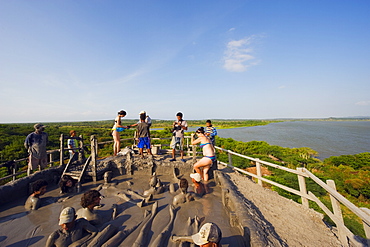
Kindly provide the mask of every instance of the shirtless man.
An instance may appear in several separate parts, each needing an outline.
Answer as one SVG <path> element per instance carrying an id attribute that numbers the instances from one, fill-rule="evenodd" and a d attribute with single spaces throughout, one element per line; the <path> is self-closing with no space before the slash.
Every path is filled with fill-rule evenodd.
<path id="1" fill-rule="evenodd" d="M 39 179 L 32 184 L 32 189 L 33 193 L 29 196 L 25 203 L 25 206 L 26 210 L 37 210 L 40 206 L 40 196 L 45 194 L 48 183 L 44 180 L 43 179 Z"/>
<path id="2" fill-rule="evenodd" d="M 73 242 L 73 246 L 78 246 L 83 243 L 94 237 L 98 231 L 96 227 L 92 225 L 86 220 L 81 218 L 76 220 L 77 215 L 74 208 L 70 207 L 65 207 L 62 211 L 59 218 L 59 224 L 61 228 L 52 233 L 48 238 L 46 245 L 46 247 L 65 247 L 70 246 Z M 91 233 L 83 237 L 86 232 Z"/>

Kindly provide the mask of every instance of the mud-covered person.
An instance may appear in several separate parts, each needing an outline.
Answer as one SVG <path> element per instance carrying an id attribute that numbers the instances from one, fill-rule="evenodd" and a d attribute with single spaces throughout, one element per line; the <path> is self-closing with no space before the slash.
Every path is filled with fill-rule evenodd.
<path id="1" fill-rule="evenodd" d="M 47 185 L 48 185 L 47 181 L 43 180 L 44 179 L 39 179 L 34 182 L 31 187 L 32 187 L 32 193 L 28 198 L 25 203 L 25 209 L 28 210 L 36 210 L 40 207 L 41 201 L 40 196 L 44 195 L 47 189 Z"/>
<path id="2" fill-rule="evenodd" d="M 29 154 L 29 157 L 27 174 L 30 175 L 32 171 L 38 168 L 40 170 L 44 169 L 47 165 L 48 161 L 47 160 L 47 156 L 46 147 L 48 140 L 48 135 L 45 131 L 44 133 L 45 127 L 43 124 L 38 123 L 34 125 L 34 127 L 35 131 L 31 133 L 27 136 L 25 140 L 24 145 L 27 150 Z"/>
<path id="3" fill-rule="evenodd" d="M 177 236 L 173 235 L 171 239 L 176 242 L 187 242 L 194 243 L 199 246 L 202 247 L 221 247 L 220 240 L 221 242 L 222 237 L 222 233 L 219 227 L 214 223 L 205 223 L 201 228 L 198 233 L 195 234 L 190 236 Z"/>
<path id="4" fill-rule="evenodd" d="M 183 178 L 181 178 L 179 182 L 180 192 L 180 194 L 176 195 L 173 199 L 173 205 L 176 206 L 180 204 L 188 202 L 194 200 L 194 196 L 192 193 L 188 193 L 188 183 L 187 179 Z"/>
<path id="5" fill-rule="evenodd" d="M 173 134 L 170 146 L 172 149 L 172 159 L 169 161 L 174 161 L 176 160 L 175 156 L 176 150 L 176 145 L 180 146 L 179 147 L 181 160 L 183 162 L 187 161 L 183 158 L 184 154 L 183 148 L 184 138 L 184 131 L 188 129 L 188 126 L 187 121 L 183 120 L 183 113 L 179 112 L 176 114 L 177 120 L 178 121 L 174 121 L 173 124 L 172 132 Z"/>
<path id="6" fill-rule="evenodd" d="M 75 178 L 74 180 L 70 175 L 63 175 L 60 180 L 59 183 L 60 189 L 60 193 L 62 194 L 71 193 L 75 193 L 77 192 L 77 188 L 78 182 Z"/>
<path id="7" fill-rule="evenodd" d="M 102 195 L 96 190 L 89 190 L 82 195 L 81 200 L 81 204 L 82 208 L 77 211 L 77 214 L 78 218 L 83 218 L 89 221 L 92 225 L 96 226 L 100 226 L 105 223 L 109 221 L 114 219 L 116 215 L 116 205 L 114 204 L 110 210 L 105 211 L 99 210 L 95 210 L 95 207 L 99 206 L 100 204 L 101 199 Z"/>
<path id="8" fill-rule="evenodd" d="M 62 211 L 59 218 L 59 224 L 61 228 L 53 232 L 48 238 L 46 243 L 46 247 L 60 247 L 75 246 L 79 246 L 94 237 L 98 231 L 96 227 L 92 225 L 86 220 L 82 218 L 76 220 L 77 216 L 74 208 L 70 207 L 65 207 Z"/>

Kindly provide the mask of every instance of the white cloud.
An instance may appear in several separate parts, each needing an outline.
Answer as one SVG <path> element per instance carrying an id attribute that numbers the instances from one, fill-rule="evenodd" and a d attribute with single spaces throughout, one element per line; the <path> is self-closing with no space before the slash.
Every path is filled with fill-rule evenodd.
<path id="1" fill-rule="evenodd" d="M 253 49 L 251 46 L 256 37 L 255 36 L 251 36 L 240 40 L 233 40 L 227 43 L 226 49 L 224 53 L 224 63 L 223 67 L 227 70 L 233 72 L 243 72 L 249 67 L 256 65 L 260 62 L 256 60 L 256 58 L 252 55 Z"/>
<path id="2" fill-rule="evenodd" d="M 284 85 L 282 85 L 277 88 L 279 89 L 283 89 L 287 87 Z"/>
<path id="3" fill-rule="evenodd" d="M 230 32 L 235 30 L 237 28 L 230 28 L 228 31 Z"/>
<path id="4" fill-rule="evenodd" d="M 370 101 L 359 101 L 361 102 L 357 102 L 356 105 L 362 106 L 366 106 L 370 105 Z"/>

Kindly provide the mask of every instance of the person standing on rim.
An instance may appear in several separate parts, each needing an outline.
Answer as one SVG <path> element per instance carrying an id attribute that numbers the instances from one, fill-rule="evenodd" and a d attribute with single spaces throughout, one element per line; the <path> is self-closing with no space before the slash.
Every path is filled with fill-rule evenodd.
<path id="1" fill-rule="evenodd" d="M 187 121 L 183 120 L 183 114 L 180 112 L 176 113 L 177 121 L 174 121 L 172 131 L 173 134 L 170 146 L 172 149 L 172 159 L 169 161 L 174 161 L 176 160 L 175 156 L 176 148 L 176 144 L 180 145 L 179 146 L 180 153 L 182 162 L 186 162 L 187 161 L 183 158 L 184 154 L 183 148 L 184 134 L 184 130 L 188 130 L 188 126 Z"/>
<path id="2" fill-rule="evenodd" d="M 212 124 L 211 120 L 207 120 L 206 123 L 205 134 L 211 141 L 214 147 L 215 145 L 215 136 L 217 135 L 217 131 L 215 127 L 212 126 Z"/>
<path id="3" fill-rule="evenodd" d="M 29 161 L 28 166 L 27 175 L 30 175 L 32 171 L 36 169 L 38 167 L 40 171 L 45 168 L 46 168 L 48 161 L 47 163 L 47 158 L 46 145 L 48 141 L 48 134 L 44 132 L 45 128 L 44 124 L 38 123 L 34 125 L 34 127 L 35 131 L 31 133 L 26 137 L 24 145 L 27 150 L 29 154 Z"/>
<path id="4" fill-rule="evenodd" d="M 71 160 L 73 156 L 76 153 L 78 153 L 78 149 L 77 149 L 79 146 L 77 139 L 68 139 L 67 143 L 69 151 L 70 157 Z M 70 133 L 70 137 L 74 138 L 75 136 L 76 138 L 76 132 L 75 130 L 71 130 Z"/>
<path id="5" fill-rule="evenodd" d="M 126 111 L 122 110 L 118 112 L 118 116 L 115 118 L 114 125 L 112 129 L 112 135 L 114 140 L 113 149 L 114 156 L 118 155 L 117 154 L 120 150 L 120 132 L 122 132 L 125 128 L 125 127 L 121 125 L 121 118 L 126 116 Z"/>

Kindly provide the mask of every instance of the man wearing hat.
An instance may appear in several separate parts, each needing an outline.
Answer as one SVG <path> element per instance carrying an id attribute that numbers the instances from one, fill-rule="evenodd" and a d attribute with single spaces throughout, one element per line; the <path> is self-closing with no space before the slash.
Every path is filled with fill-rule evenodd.
<path id="1" fill-rule="evenodd" d="M 220 242 L 222 238 L 222 233 L 219 227 L 214 223 L 205 223 L 201 228 L 198 233 L 195 234 L 190 236 L 172 236 L 172 240 L 174 241 L 187 242 L 195 243 L 195 244 L 200 246 L 201 247 L 217 247 L 221 246 Z"/>
<path id="2" fill-rule="evenodd" d="M 53 247 L 51 246 L 61 247 L 68 246 L 73 243 L 76 246 L 78 246 L 78 243 L 82 244 L 95 236 L 98 231 L 96 227 L 92 225 L 86 220 L 82 218 L 76 220 L 76 215 L 74 207 L 65 207 L 62 211 L 59 218 L 59 224 L 61 228 L 52 233 L 48 238 L 46 245 L 46 247 Z M 86 232 L 91 234 L 86 235 Z"/>
<path id="3" fill-rule="evenodd" d="M 34 125 L 34 127 L 35 131 L 29 134 L 26 138 L 24 145 L 27 150 L 29 154 L 29 160 L 27 174 L 30 175 L 32 171 L 38 168 L 40 170 L 46 167 L 47 165 L 47 160 L 46 145 L 48 141 L 48 134 L 44 132 L 45 128 L 46 127 L 42 124 L 38 123 Z"/>

